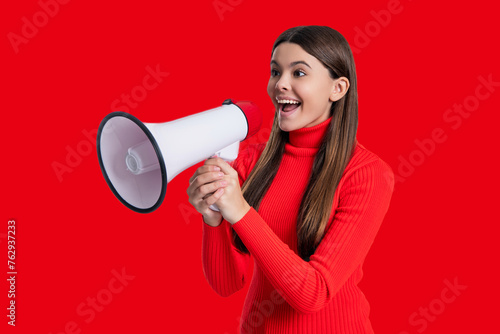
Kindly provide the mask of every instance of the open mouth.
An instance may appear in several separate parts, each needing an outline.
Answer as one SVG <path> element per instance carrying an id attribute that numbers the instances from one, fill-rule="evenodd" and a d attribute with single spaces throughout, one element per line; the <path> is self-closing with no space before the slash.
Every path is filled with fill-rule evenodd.
<path id="1" fill-rule="evenodd" d="M 293 111 L 298 108 L 301 104 L 301 102 L 295 101 L 286 101 L 283 103 L 279 103 L 279 107 L 280 111 L 287 112 L 289 112 Z"/>

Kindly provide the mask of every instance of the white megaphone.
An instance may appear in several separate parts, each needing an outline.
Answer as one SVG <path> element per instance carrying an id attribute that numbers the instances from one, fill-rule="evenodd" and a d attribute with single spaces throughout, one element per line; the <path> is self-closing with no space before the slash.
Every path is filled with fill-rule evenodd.
<path id="1" fill-rule="evenodd" d="M 247 101 L 236 101 L 229 99 L 223 102 L 222 106 L 166 123 L 143 123 L 133 116 L 124 112 L 113 112 L 105 117 L 99 127 L 97 137 L 97 152 L 100 166 L 107 183 L 115 195 L 124 205 L 133 210 L 142 213 L 152 212 L 158 208 L 164 199 L 168 182 L 184 170 L 216 154 L 227 161 L 236 159 L 239 149 L 239 143 L 257 132 L 262 125 L 262 112 L 254 103 Z M 210 208 L 217 210 L 216 206 Z"/>

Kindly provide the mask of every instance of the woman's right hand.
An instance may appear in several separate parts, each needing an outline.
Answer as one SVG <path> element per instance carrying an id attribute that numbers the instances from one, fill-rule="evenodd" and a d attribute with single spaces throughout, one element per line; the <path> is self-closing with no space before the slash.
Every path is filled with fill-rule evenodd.
<path id="1" fill-rule="evenodd" d="M 209 207 L 217 201 L 223 193 L 227 183 L 224 179 L 224 173 L 222 173 L 219 167 L 205 164 L 197 169 L 189 181 L 190 184 L 187 190 L 189 201 L 199 213 L 203 215 L 204 222 L 211 226 L 216 227 L 222 222 L 222 216 L 219 212 L 211 210 Z"/>

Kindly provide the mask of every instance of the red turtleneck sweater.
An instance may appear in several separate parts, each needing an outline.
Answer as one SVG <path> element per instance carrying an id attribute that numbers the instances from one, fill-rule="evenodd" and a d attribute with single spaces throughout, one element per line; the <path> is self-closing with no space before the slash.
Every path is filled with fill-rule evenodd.
<path id="1" fill-rule="evenodd" d="M 315 155 L 331 119 L 310 128 L 303 128 L 289 133 L 289 139 L 277 174 L 262 201 L 258 212 L 253 208 L 239 221 L 232 226 L 248 249 L 255 262 L 253 275 L 243 308 L 240 326 L 241 333 L 374 333 L 369 318 L 370 306 L 358 285 L 363 275 L 362 268 L 363 262 L 387 211 L 394 187 L 394 174 L 389 165 L 358 143 L 336 190 L 332 206 L 332 214 L 321 243 L 307 263 L 297 255 L 297 241 L 296 224 L 300 203 L 310 175 Z M 212 227 L 203 223 L 202 260 L 205 277 L 212 288 L 222 296 L 228 296 L 241 289 L 246 283 L 250 255 L 239 252 L 232 243 L 229 223 L 224 220 L 218 227 Z M 245 149 L 232 164 L 239 175 L 241 185 L 248 176 L 266 144 L 252 145 Z"/>

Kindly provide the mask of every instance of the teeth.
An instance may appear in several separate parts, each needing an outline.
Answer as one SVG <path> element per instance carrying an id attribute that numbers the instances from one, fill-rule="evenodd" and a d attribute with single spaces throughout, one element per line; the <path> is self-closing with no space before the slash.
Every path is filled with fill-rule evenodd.
<path id="1" fill-rule="evenodd" d="M 286 104 L 284 103 L 291 104 L 299 104 L 301 103 L 297 101 L 287 100 L 278 100 L 277 102 L 281 104 Z"/>

